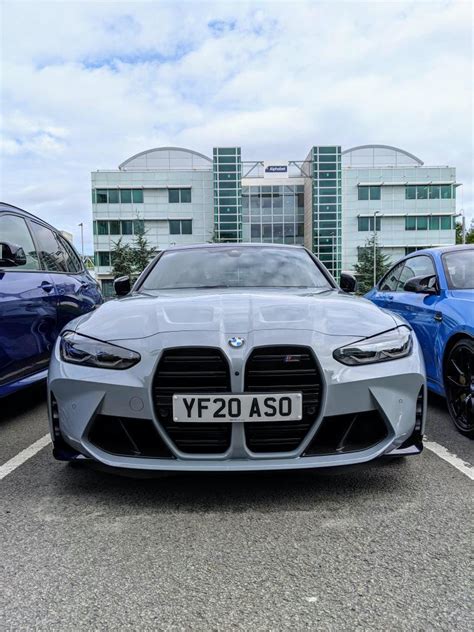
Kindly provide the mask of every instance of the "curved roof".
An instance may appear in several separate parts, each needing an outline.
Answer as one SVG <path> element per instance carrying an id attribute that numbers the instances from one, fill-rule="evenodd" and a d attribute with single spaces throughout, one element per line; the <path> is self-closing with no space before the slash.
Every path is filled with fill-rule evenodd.
<path id="1" fill-rule="evenodd" d="M 159 147 L 146 150 L 138 153 L 124 161 L 119 166 L 119 170 L 164 169 L 186 169 L 190 168 L 195 169 L 211 168 L 212 164 L 212 159 L 196 151 L 184 148 L 176 147 Z"/>
<path id="2" fill-rule="evenodd" d="M 390 166 L 405 165 L 411 165 L 416 164 L 420 166 L 424 164 L 422 160 L 416 156 L 400 148 L 394 146 L 378 144 L 368 144 L 354 147 L 343 151 L 342 154 L 346 156 L 345 161 L 349 164 L 355 163 L 352 166 L 362 166 L 366 165 L 375 166 L 392 165 Z M 351 160 L 354 156 L 354 161 Z"/>

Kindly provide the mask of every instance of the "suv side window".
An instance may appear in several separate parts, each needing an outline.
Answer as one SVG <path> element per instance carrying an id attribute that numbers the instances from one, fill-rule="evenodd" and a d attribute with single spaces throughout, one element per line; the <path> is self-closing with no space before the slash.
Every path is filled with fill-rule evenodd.
<path id="1" fill-rule="evenodd" d="M 1 213 L 0 216 L 0 241 L 10 243 L 19 246 L 23 249 L 26 256 L 26 264 L 7 269 L 16 271 L 23 270 L 39 270 L 40 268 L 38 257 L 32 238 L 25 221 L 22 217 L 14 215 Z"/>
<path id="2" fill-rule="evenodd" d="M 35 222 L 31 221 L 30 223 L 38 248 L 40 258 L 44 268 L 49 271 L 54 272 L 68 272 L 67 260 L 68 260 L 67 254 L 64 248 L 60 243 L 57 237 L 50 229 Z"/>
<path id="3" fill-rule="evenodd" d="M 398 280 L 402 271 L 405 262 L 403 261 L 393 267 L 382 280 L 380 283 L 379 290 L 382 291 L 397 291 L 398 284 Z"/>
<path id="4" fill-rule="evenodd" d="M 427 284 L 431 287 L 435 287 L 437 275 L 435 267 L 431 258 L 426 255 L 419 255 L 421 256 L 412 257 L 404 261 L 405 264 L 399 279 L 397 291 L 404 292 L 404 285 L 410 278 L 421 276 L 434 278 Z"/>
<path id="5" fill-rule="evenodd" d="M 67 268 L 69 272 L 73 273 L 77 273 L 83 270 L 83 266 L 79 257 L 74 249 L 70 243 L 64 238 L 60 235 L 56 235 L 67 254 Z"/>

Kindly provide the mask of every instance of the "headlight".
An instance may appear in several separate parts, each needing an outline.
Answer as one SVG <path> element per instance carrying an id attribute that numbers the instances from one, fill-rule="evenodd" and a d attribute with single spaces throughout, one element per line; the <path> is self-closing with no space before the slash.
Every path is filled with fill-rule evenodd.
<path id="1" fill-rule="evenodd" d="M 403 325 L 396 328 L 342 347 L 333 352 L 333 357 L 338 361 L 346 365 L 362 365 L 381 362 L 398 359 L 408 356 L 412 350 L 412 332 L 407 326 Z"/>
<path id="2" fill-rule="evenodd" d="M 69 331 L 67 331 L 61 336 L 60 349 L 61 359 L 66 362 L 90 367 L 113 369 L 127 369 L 138 363 L 141 357 L 138 353 L 110 343 L 98 340 Z"/>

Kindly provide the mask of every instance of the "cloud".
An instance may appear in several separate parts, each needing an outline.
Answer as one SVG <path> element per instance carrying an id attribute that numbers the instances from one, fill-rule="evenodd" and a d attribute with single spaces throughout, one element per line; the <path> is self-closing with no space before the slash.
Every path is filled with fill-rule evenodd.
<path id="1" fill-rule="evenodd" d="M 92 249 L 90 187 L 90 171 L 115 167 L 127 157 L 152 146 L 185 145 L 209 155 L 215 144 L 241 144 L 244 159 L 303 159 L 312 143 L 337 143 L 345 147 L 374 142 L 404 147 L 430 164 L 448 164 L 458 167 L 458 180 L 464 183 L 461 202 L 469 215 L 474 216 L 472 178 L 472 5 L 467 2 L 176 2 L 3 2 L 1 86 L 2 92 L 1 199 L 25 207 L 79 237 L 77 223 L 85 222 L 87 248 Z"/>

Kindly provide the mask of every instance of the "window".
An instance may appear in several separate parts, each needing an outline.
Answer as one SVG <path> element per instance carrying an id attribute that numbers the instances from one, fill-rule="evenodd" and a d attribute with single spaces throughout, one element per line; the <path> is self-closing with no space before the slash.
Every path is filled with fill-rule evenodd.
<path id="1" fill-rule="evenodd" d="M 205 247 L 165 251 L 160 258 L 151 269 L 142 286 L 143 290 L 177 289 L 185 287 L 202 288 L 208 286 L 248 287 L 285 287 L 330 288 L 331 284 L 326 278 L 320 267 L 305 250 L 292 248 L 250 247 L 236 245 L 211 248 Z"/>
<path id="2" fill-rule="evenodd" d="M 145 232 L 145 227 L 144 220 L 134 220 L 133 223 L 133 231 L 135 235 L 142 234 L 146 233 Z"/>
<path id="3" fill-rule="evenodd" d="M 398 281 L 404 265 L 404 261 L 403 261 L 390 270 L 380 283 L 379 286 L 380 291 L 397 291 Z"/>
<path id="4" fill-rule="evenodd" d="M 440 197 L 443 199 L 450 199 L 455 197 L 455 188 L 451 185 L 409 185 L 405 187 L 405 199 L 439 199 Z"/>
<path id="5" fill-rule="evenodd" d="M 111 279 L 103 279 L 101 282 L 102 294 L 103 292 L 104 297 L 111 297 L 115 296 L 114 283 L 115 282 Z"/>
<path id="6" fill-rule="evenodd" d="M 358 186 L 358 200 L 381 200 L 381 186 Z"/>
<path id="7" fill-rule="evenodd" d="M 251 227 L 251 238 L 260 239 L 261 237 L 261 228 L 260 224 L 252 224 Z"/>
<path id="8" fill-rule="evenodd" d="M 436 276 L 436 271 L 431 257 L 424 255 L 419 255 L 405 260 L 403 270 L 400 276 L 397 291 L 403 291 L 405 283 L 411 278 L 421 276 L 425 277 L 432 276 Z"/>
<path id="9" fill-rule="evenodd" d="M 427 186 L 417 186 L 417 199 L 428 199 L 428 193 L 429 187 Z"/>
<path id="10" fill-rule="evenodd" d="M 109 229 L 108 222 L 106 221 L 98 221 L 96 222 L 97 226 L 97 234 L 100 235 L 108 235 L 109 233 Z"/>
<path id="11" fill-rule="evenodd" d="M 467 289 L 474 290 L 474 248 L 469 248 L 446 253 L 442 255 L 442 259 L 448 283 L 449 289 L 458 289 L 462 290 Z"/>
<path id="12" fill-rule="evenodd" d="M 440 197 L 440 187 L 437 185 L 432 185 L 430 188 L 430 199 L 439 199 Z"/>
<path id="13" fill-rule="evenodd" d="M 407 216 L 405 219 L 405 230 L 409 231 L 410 230 L 427 230 L 428 226 L 428 216 Z"/>
<path id="14" fill-rule="evenodd" d="M 406 199 L 416 199 L 416 186 L 406 186 L 405 191 L 405 195 Z"/>
<path id="15" fill-rule="evenodd" d="M 122 220 L 121 223 L 122 235 L 132 235 L 133 233 L 133 221 L 129 220 Z"/>
<path id="16" fill-rule="evenodd" d="M 174 188 L 172 189 L 168 189 L 168 199 L 169 203 L 191 203 L 191 188 Z M 232 183 L 231 186 L 235 186 Z"/>
<path id="17" fill-rule="evenodd" d="M 438 230 L 440 227 L 440 220 L 439 216 L 431 216 L 429 219 L 429 229 L 432 230 Z"/>
<path id="18" fill-rule="evenodd" d="M 452 220 L 451 216 L 441 216 L 440 219 L 441 229 L 444 230 L 448 230 L 452 229 Z"/>
<path id="19" fill-rule="evenodd" d="M 453 225 L 452 217 L 448 215 L 438 216 L 423 216 L 407 216 L 405 219 L 405 230 L 427 230 L 428 228 L 431 230 L 448 230 L 452 229 Z"/>
<path id="20" fill-rule="evenodd" d="M 96 200 L 98 204 L 101 203 L 107 203 L 108 199 L 108 193 L 106 189 L 98 189 L 96 192 Z"/>
<path id="21" fill-rule="evenodd" d="M 424 249 L 431 246 L 413 246 L 411 247 L 405 247 L 405 254 L 406 256 L 420 250 Z"/>
<path id="22" fill-rule="evenodd" d="M 420 216 L 418 217 L 417 218 L 417 230 L 427 230 L 428 228 L 428 217 L 424 216 Z"/>
<path id="23" fill-rule="evenodd" d="M 39 265 L 38 256 L 26 223 L 23 218 L 13 215 L 2 215 L 0 217 L 0 229 L 1 241 L 9 243 L 22 248 L 26 257 L 26 262 L 20 266 L 15 266 L 15 269 L 28 270 L 39 270 Z M 2 255 L 0 248 L 0 267 L 2 267 L 1 257 Z"/>
<path id="24" fill-rule="evenodd" d="M 188 235 L 192 234 L 192 220 L 169 220 L 169 231 L 171 235 Z"/>
<path id="25" fill-rule="evenodd" d="M 450 185 L 444 185 L 440 187 L 440 191 L 441 199 L 449 199 L 454 197 L 454 188 Z"/>
<path id="26" fill-rule="evenodd" d="M 96 252 L 96 261 L 98 266 L 105 267 L 110 266 L 111 264 L 110 252 L 104 251 L 98 251 L 100 252 Z"/>
<path id="27" fill-rule="evenodd" d="M 374 217 L 358 217 L 358 231 L 374 231 Z M 381 230 L 381 218 L 376 216 L 376 221 L 375 223 L 377 232 Z"/>
<path id="28" fill-rule="evenodd" d="M 130 189 L 121 189 L 120 192 L 120 199 L 121 203 L 131 203 L 132 201 L 132 190 Z"/>
<path id="29" fill-rule="evenodd" d="M 66 253 L 66 263 L 67 271 L 73 273 L 78 273 L 83 269 L 83 265 L 81 260 L 72 246 L 67 240 L 60 235 L 57 235 L 58 240 L 63 247 Z"/>
<path id="30" fill-rule="evenodd" d="M 125 203 L 132 203 L 132 199 L 134 203 L 143 203 L 143 189 L 121 189 L 115 188 L 113 189 L 97 189 L 92 191 L 92 201 L 99 204 L 109 203 L 110 204 L 116 204 L 120 202 Z"/>
<path id="31" fill-rule="evenodd" d="M 38 253 L 43 265 L 46 270 L 54 272 L 66 272 L 70 271 L 68 268 L 69 257 L 66 251 L 56 235 L 50 229 L 35 222 L 30 223 L 38 249 Z"/>
<path id="32" fill-rule="evenodd" d="M 108 192 L 108 199 L 109 203 L 114 204 L 119 202 L 119 190 L 117 189 L 109 189 Z"/>
<path id="33" fill-rule="evenodd" d="M 133 203 L 143 203 L 143 190 L 141 189 L 133 189 L 132 192 L 132 197 Z"/>
<path id="34" fill-rule="evenodd" d="M 120 221 L 116 220 L 111 220 L 109 223 L 109 231 L 110 235 L 120 235 Z"/>

